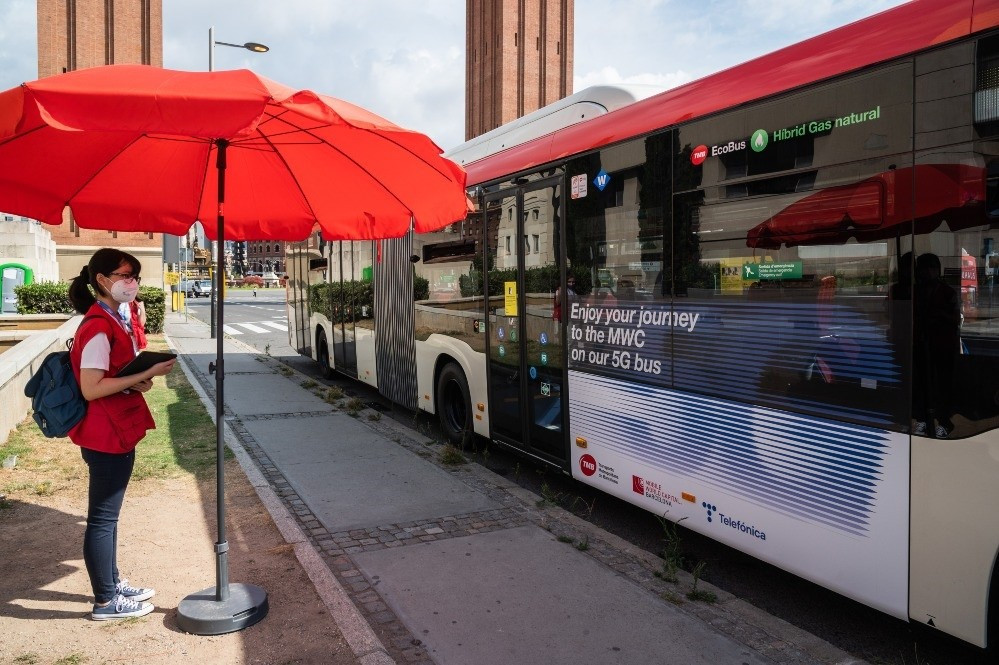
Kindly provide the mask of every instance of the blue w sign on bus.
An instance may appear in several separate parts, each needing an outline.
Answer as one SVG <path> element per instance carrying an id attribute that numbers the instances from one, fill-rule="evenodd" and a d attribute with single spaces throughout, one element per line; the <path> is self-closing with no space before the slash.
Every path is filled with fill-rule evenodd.
<path id="1" fill-rule="evenodd" d="M 594 185 L 599 189 L 597 190 L 603 191 L 610 182 L 610 175 L 606 173 L 602 168 L 596 176 L 593 181 Z"/>

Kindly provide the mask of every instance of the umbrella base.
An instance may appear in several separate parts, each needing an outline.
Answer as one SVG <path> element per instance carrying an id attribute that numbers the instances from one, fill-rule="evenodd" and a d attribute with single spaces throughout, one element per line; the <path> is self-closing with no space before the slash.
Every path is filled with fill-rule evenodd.
<path id="1" fill-rule="evenodd" d="M 238 631 L 253 625 L 263 619 L 268 613 L 268 600 L 266 591 L 260 587 L 248 584 L 229 584 L 229 598 L 221 601 L 216 599 L 216 587 L 211 587 L 187 596 L 178 604 L 177 623 L 178 627 L 185 632 L 197 635 L 219 635 Z"/>

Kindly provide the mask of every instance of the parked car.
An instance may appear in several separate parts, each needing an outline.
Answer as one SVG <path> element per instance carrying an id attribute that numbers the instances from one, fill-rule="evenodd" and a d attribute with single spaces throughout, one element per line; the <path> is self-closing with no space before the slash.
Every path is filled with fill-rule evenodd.
<path id="1" fill-rule="evenodd" d="M 184 293 L 188 298 L 197 297 L 210 297 L 211 291 L 211 280 L 182 280 L 178 286 L 178 290 Z"/>
<path id="2" fill-rule="evenodd" d="M 193 297 L 210 297 L 211 293 L 211 280 L 199 280 L 193 282 Z"/>

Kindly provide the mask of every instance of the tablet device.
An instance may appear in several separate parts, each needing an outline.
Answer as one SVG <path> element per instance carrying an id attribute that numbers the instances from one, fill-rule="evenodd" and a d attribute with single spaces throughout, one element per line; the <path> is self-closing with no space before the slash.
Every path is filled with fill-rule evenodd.
<path id="1" fill-rule="evenodd" d="M 142 351 L 130 362 L 118 372 L 117 377 L 122 377 L 129 376 L 140 373 L 150 368 L 155 364 L 176 358 L 176 354 L 172 353 L 164 352 Z"/>

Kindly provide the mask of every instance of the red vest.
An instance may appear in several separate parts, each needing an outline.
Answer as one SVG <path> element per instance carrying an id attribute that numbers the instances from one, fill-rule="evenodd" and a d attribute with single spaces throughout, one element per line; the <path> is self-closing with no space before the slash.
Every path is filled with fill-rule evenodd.
<path id="1" fill-rule="evenodd" d="M 102 452 L 120 454 L 130 452 L 145 435 L 146 431 L 156 427 L 142 393 L 135 391 L 112 394 L 89 402 L 86 415 L 69 433 L 69 438 L 77 445 Z M 102 332 L 107 335 L 111 345 L 108 376 L 114 376 L 135 357 L 132 341 L 119 319 L 106 311 L 98 302 L 87 311 L 87 316 L 102 317 L 88 320 L 77 329 L 70 355 L 71 365 L 78 382 L 80 378 L 82 353 L 85 346 L 95 335 Z"/>

